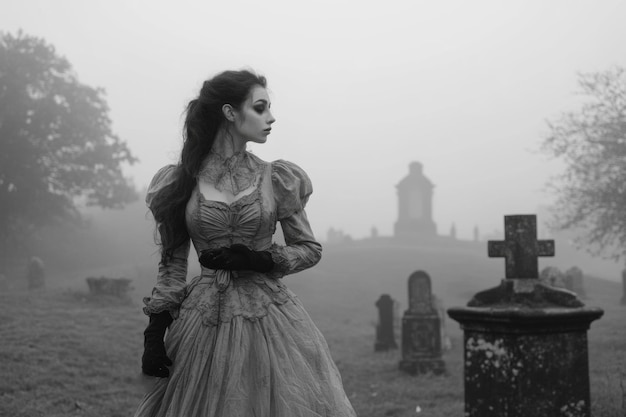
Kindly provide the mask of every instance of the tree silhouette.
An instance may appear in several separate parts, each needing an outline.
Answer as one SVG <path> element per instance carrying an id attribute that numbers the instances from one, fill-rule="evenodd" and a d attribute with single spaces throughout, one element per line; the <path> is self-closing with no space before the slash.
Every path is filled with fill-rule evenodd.
<path id="1" fill-rule="evenodd" d="M 586 99 L 578 111 L 563 114 L 559 120 L 549 123 L 550 133 L 543 143 L 543 150 L 554 157 L 562 159 L 566 165 L 565 172 L 550 183 L 550 188 L 557 197 L 551 223 L 552 228 L 559 230 L 571 229 L 584 231 L 584 235 L 577 237 L 578 246 L 584 246 L 590 253 L 618 260 L 626 256 L 626 69 L 618 66 L 602 72 L 579 74 L 580 93 Z"/>
<path id="2" fill-rule="evenodd" d="M 122 174 L 122 165 L 136 162 L 125 143 L 112 132 L 108 106 L 104 98 L 104 89 L 90 87 L 80 83 L 69 62 L 63 57 L 57 55 L 54 48 L 42 39 L 20 33 L 14 35 L 0 32 L 0 244 L 4 252 L 29 236 L 33 230 L 60 219 L 79 219 L 77 204 L 94 205 L 109 208 L 117 208 L 137 198 L 134 184 Z"/>

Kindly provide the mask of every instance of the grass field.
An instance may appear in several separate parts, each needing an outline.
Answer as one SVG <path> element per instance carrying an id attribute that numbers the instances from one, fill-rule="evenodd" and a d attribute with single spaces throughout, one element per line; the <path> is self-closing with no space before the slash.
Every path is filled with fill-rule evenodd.
<path id="1" fill-rule="evenodd" d="M 24 283 L 13 278 L 0 296 L 0 355 L 3 359 L 0 382 L 0 417 L 131 416 L 149 381 L 142 378 L 139 371 L 144 328 L 147 320 L 141 311 L 140 297 L 148 294 L 153 282 L 156 266 L 151 264 L 137 265 L 49 274 L 47 289 L 28 292 Z M 452 256 L 424 248 L 390 248 L 328 247 L 321 263 L 311 270 L 285 278 L 285 282 L 301 299 L 326 338 L 343 377 L 344 385 L 359 417 L 463 416 L 463 386 L 462 335 L 456 322 L 448 319 L 446 323 L 453 347 L 443 354 L 448 374 L 441 376 L 424 375 L 413 377 L 398 371 L 399 351 L 374 353 L 376 311 L 374 303 L 382 293 L 389 293 L 405 310 L 407 277 L 417 269 L 427 270 L 433 280 L 433 290 L 447 307 L 464 305 L 475 292 L 497 285 L 502 275 L 503 263 L 487 259 L 473 250 L 459 249 Z M 592 324 L 589 335 L 592 411 L 595 417 L 625 416 L 624 396 L 626 336 L 626 308 L 619 305 L 622 292 L 621 283 L 586 277 L 587 304 L 605 309 L 605 317 Z M 128 299 L 88 296 L 84 278 L 90 275 L 126 276 L 133 279 L 134 289 Z M 395 335 L 400 340 L 399 328 Z"/>

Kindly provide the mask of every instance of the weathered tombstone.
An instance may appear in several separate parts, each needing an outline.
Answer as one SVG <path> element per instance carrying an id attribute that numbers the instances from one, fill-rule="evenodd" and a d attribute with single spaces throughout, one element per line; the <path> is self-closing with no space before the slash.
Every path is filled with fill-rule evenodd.
<path id="1" fill-rule="evenodd" d="M 562 271 L 558 267 L 552 266 L 548 266 L 541 270 L 539 277 L 540 281 L 547 285 L 554 287 L 562 288 L 566 288 L 565 277 Z"/>
<path id="2" fill-rule="evenodd" d="M 387 294 L 383 294 L 376 303 L 379 313 L 379 323 L 376 330 L 376 336 L 375 351 L 385 351 L 391 349 L 397 349 L 398 347 L 395 340 L 394 329 L 394 300 Z"/>
<path id="3" fill-rule="evenodd" d="M 626 305 L 626 270 L 625 268 L 622 272 L 623 290 L 623 295 L 621 299 L 621 305 Z"/>
<path id="4" fill-rule="evenodd" d="M 438 374 L 445 372 L 445 364 L 442 359 L 441 333 L 440 318 L 432 301 L 431 281 L 429 275 L 423 271 L 416 271 L 409 277 L 408 288 L 409 308 L 405 311 L 402 321 L 402 359 L 399 364 L 399 368 L 407 373 L 414 374 L 431 372 Z"/>
<path id="5" fill-rule="evenodd" d="M 125 278 L 117 278 L 99 277 L 101 278 L 88 277 L 86 280 L 91 295 L 114 295 L 112 296 L 122 297 L 126 296 L 128 292 L 131 288 L 130 284 L 132 280 Z"/>
<path id="6" fill-rule="evenodd" d="M 576 293 L 580 298 L 586 298 L 586 293 L 584 287 L 583 279 L 584 275 L 582 270 L 574 265 L 565 272 L 564 277 L 565 288 Z"/>
<path id="7" fill-rule="evenodd" d="M 42 260 L 36 256 L 32 256 L 29 260 L 27 267 L 27 281 L 28 289 L 31 290 L 41 288 L 45 285 L 45 273 L 44 264 Z"/>
<path id="8" fill-rule="evenodd" d="M 394 328 L 394 329 L 398 329 L 399 333 L 400 332 L 402 319 L 401 308 L 401 303 L 394 299 L 393 298 L 394 303 L 393 308 Z"/>
<path id="9" fill-rule="evenodd" d="M 447 332 L 446 327 L 446 314 L 443 302 L 441 299 L 434 294 L 432 294 L 432 301 L 440 320 L 440 325 L 441 345 L 442 351 L 449 351 L 452 347 L 451 340 Z"/>
<path id="10" fill-rule="evenodd" d="M 586 307 L 572 292 L 546 285 L 538 279 L 538 256 L 554 256 L 554 241 L 537 241 L 535 215 L 527 216 L 505 216 L 505 241 L 488 241 L 488 256 L 505 258 L 506 274 L 500 286 L 477 293 L 466 306 L 448 309 L 449 316 L 460 323 L 464 332 L 465 384 L 465 417 L 590 416 L 590 401 L 587 333 L 590 323 L 603 315 L 602 309 Z"/>

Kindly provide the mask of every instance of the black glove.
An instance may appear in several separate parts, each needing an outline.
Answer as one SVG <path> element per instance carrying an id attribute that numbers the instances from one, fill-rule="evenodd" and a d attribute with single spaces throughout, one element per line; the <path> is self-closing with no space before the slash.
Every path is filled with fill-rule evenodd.
<path id="1" fill-rule="evenodd" d="M 212 269 L 239 270 L 251 270 L 259 272 L 268 272 L 273 268 L 274 264 L 270 252 L 266 251 L 255 251 L 248 249 L 244 244 L 235 244 L 230 247 L 225 247 L 215 250 L 202 252 L 199 260 L 202 266 Z"/>
<path id="2" fill-rule="evenodd" d="M 163 312 L 154 314 L 150 314 L 150 319 L 149 324 L 144 332 L 144 352 L 142 358 L 142 371 L 145 375 L 160 377 L 169 377 L 169 369 L 166 367 L 172 365 L 172 361 L 167 357 L 164 344 L 164 336 L 167 328 L 173 320 L 168 310 Z"/>

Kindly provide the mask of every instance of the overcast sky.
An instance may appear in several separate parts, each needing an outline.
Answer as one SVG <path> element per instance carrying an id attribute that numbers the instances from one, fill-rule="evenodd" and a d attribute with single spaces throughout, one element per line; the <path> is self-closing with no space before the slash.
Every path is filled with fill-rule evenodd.
<path id="1" fill-rule="evenodd" d="M 605 70 L 614 65 L 626 65 L 626 2 L 614 0 L 486 1 L 350 0 L 186 1 L 0 0 L 0 30 L 15 33 L 18 29 L 46 40 L 71 62 L 82 83 L 106 89 L 114 131 L 126 141 L 140 162 L 128 170 L 139 187 L 145 186 L 159 167 L 176 161 L 181 144 L 182 112 L 186 103 L 196 95 L 203 80 L 224 69 L 252 68 L 268 78 L 276 121 L 267 143 L 250 149 L 265 160 L 288 159 L 302 166 L 311 175 L 315 190 L 307 211 L 315 231 L 323 240 L 329 227 L 339 228 L 356 238 L 368 236 L 373 226 L 382 235 L 391 235 L 397 215 L 396 184 L 407 174 L 410 161 L 420 161 L 434 185 L 434 219 L 441 234 L 448 234 L 453 221 L 461 238 L 471 238 L 475 224 L 484 235 L 503 228 L 503 215 L 535 213 L 539 206 L 549 204 L 551 198 L 543 190 L 550 176 L 559 172 L 561 165 L 536 152 L 547 131 L 546 120 L 555 120 L 562 112 L 577 108 L 577 73 Z"/>

